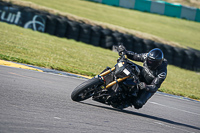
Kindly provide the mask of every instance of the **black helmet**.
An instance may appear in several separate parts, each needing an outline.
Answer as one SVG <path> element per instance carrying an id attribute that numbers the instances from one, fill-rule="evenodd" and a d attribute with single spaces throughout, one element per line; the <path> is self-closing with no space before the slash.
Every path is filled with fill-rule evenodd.
<path id="1" fill-rule="evenodd" d="M 152 70 L 157 68 L 161 63 L 162 65 L 162 62 L 164 58 L 164 56 L 162 50 L 158 49 L 160 48 L 154 48 L 156 49 L 152 49 L 147 55 L 147 64 L 148 68 Z"/>

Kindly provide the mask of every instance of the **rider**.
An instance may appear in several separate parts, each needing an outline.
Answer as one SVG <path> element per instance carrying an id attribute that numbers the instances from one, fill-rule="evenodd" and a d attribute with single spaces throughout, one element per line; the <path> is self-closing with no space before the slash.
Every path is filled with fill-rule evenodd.
<path id="1" fill-rule="evenodd" d="M 125 52 L 128 58 L 132 60 L 143 62 L 143 67 L 137 65 L 141 71 L 139 77 L 140 82 L 138 86 L 139 90 L 137 98 L 135 102 L 133 103 L 135 108 L 137 109 L 142 108 L 142 106 L 146 103 L 149 98 L 151 98 L 161 85 L 164 80 L 165 80 L 167 73 L 167 61 L 164 57 L 163 52 L 158 48 L 153 49 L 148 53 L 144 53 L 138 54 L 134 52 L 130 51 L 127 51 L 125 47 L 123 45 L 119 45 L 118 49 L 119 55 L 121 52 Z"/>

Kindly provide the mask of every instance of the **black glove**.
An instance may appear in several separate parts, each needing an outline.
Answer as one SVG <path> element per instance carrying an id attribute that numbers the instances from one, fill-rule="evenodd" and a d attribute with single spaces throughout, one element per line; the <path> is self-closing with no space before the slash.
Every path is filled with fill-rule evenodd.
<path id="1" fill-rule="evenodd" d="M 121 57 L 121 55 L 123 51 L 126 55 L 126 51 L 127 51 L 125 47 L 124 48 L 123 44 L 120 44 L 117 49 L 118 52 Z"/>
<path id="2" fill-rule="evenodd" d="M 141 81 L 138 85 L 139 89 L 142 90 L 146 89 L 146 83 L 142 82 Z"/>

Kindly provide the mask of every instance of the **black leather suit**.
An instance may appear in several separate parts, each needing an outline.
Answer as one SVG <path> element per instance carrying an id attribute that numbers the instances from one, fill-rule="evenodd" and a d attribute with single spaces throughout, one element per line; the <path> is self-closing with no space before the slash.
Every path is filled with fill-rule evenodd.
<path id="1" fill-rule="evenodd" d="M 162 63 L 162 64 L 155 69 L 156 70 L 151 70 L 148 68 L 146 60 L 147 56 L 148 53 L 145 53 L 139 54 L 129 51 L 127 51 L 127 57 L 132 60 L 137 61 L 143 62 L 143 67 L 139 66 L 138 66 L 141 72 L 139 76 L 140 82 L 145 82 L 146 84 L 146 89 L 139 91 L 137 100 L 136 101 L 134 104 L 135 108 L 138 109 L 142 107 L 147 101 L 150 97 L 151 98 L 161 85 L 164 80 L 165 80 L 167 73 L 167 61 L 165 58 Z"/>

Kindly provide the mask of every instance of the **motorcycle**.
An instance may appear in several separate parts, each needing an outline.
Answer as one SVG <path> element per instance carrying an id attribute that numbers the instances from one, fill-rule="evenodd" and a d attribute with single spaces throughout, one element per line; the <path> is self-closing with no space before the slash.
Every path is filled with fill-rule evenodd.
<path id="1" fill-rule="evenodd" d="M 104 70 L 98 75 L 84 82 L 75 88 L 71 94 L 71 99 L 74 101 L 79 102 L 87 99 L 92 97 L 92 100 L 108 105 L 110 105 L 115 108 L 122 109 L 133 106 L 138 94 L 138 85 L 140 81 L 139 82 L 138 75 L 140 74 L 140 70 L 137 65 L 128 59 L 125 53 L 126 52 L 121 52 L 116 65 L 112 68 L 108 67 Z"/>

